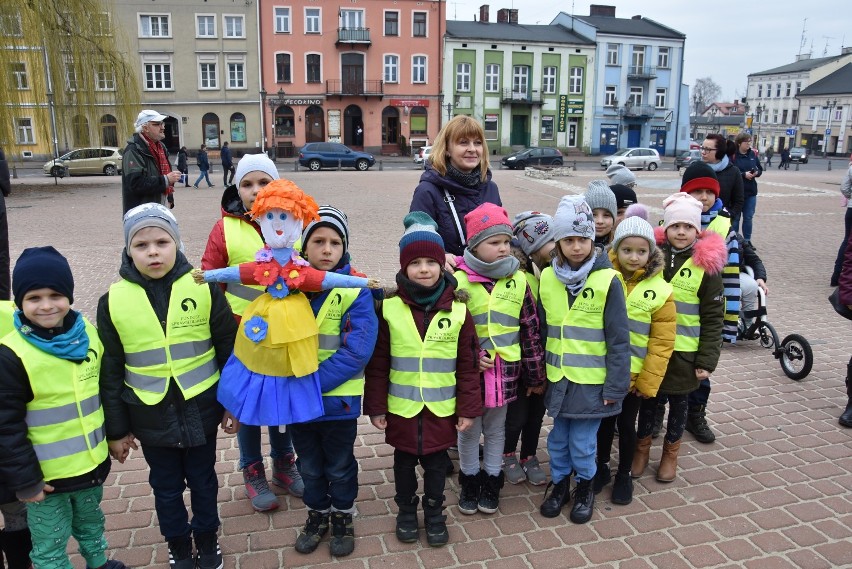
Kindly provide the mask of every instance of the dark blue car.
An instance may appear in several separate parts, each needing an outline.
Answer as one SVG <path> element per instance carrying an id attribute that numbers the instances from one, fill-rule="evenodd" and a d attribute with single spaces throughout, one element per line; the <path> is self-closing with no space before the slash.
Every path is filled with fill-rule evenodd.
<path id="1" fill-rule="evenodd" d="M 316 142 L 307 144 L 300 149 L 298 162 L 300 166 L 306 167 L 316 172 L 322 168 L 336 168 L 339 164 L 343 167 L 351 167 L 364 172 L 375 163 L 375 159 L 371 154 L 353 150 L 343 144 L 331 142 Z"/>

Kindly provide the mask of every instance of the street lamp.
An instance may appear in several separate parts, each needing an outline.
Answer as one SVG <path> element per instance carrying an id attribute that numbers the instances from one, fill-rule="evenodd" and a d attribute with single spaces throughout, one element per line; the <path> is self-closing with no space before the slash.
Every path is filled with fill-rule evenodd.
<path id="1" fill-rule="evenodd" d="M 265 111 L 267 92 L 262 87 L 259 92 L 261 99 L 261 145 L 262 151 L 265 155 L 266 151 L 265 116 Z"/>
<path id="2" fill-rule="evenodd" d="M 619 102 L 616 96 L 612 98 L 612 104 L 613 110 L 617 113 L 618 117 L 618 125 L 615 149 L 617 151 L 619 148 L 620 136 L 621 132 L 621 128 L 622 110 L 618 106 Z"/>
<path id="3" fill-rule="evenodd" d="M 759 145 L 761 144 L 760 137 L 760 132 L 761 116 L 763 111 L 766 110 L 759 103 L 756 109 L 757 129 L 757 141 Z"/>
<path id="4" fill-rule="evenodd" d="M 452 101 L 448 101 L 445 105 L 443 105 L 446 109 L 447 115 L 447 119 L 448 121 L 452 119 L 453 115 L 452 116 L 453 105 Z"/>
<path id="5" fill-rule="evenodd" d="M 823 154 L 825 158 L 827 155 L 831 131 L 830 129 L 831 123 L 831 114 L 833 109 L 837 104 L 837 99 L 832 100 L 827 100 L 826 104 L 828 107 L 828 111 L 827 124 L 825 132 L 824 142 L 823 149 Z"/>

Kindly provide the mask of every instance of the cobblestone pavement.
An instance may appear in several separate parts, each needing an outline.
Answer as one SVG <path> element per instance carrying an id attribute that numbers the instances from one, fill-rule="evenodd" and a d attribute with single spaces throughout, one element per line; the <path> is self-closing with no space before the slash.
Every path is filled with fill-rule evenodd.
<path id="1" fill-rule="evenodd" d="M 363 568 L 462 567 L 517 568 L 527 567 L 716 568 L 852 568 L 852 431 L 836 424 L 845 402 L 844 375 L 852 344 L 847 323 L 833 313 L 827 301 L 829 276 L 844 226 L 838 186 L 843 172 L 769 172 L 762 177 L 753 240 L 769 271 L 770 319 L 782 337 L 790 333 L 804 334 L 813 346 L 816 362 L 810 375 L 799 383 L 788 379 L 770 353 L 753 341 L 724 347 L 707 415 L 719 438 L 712 445 L 701 445 L 685 433 L 678 479 L 670 484 L 658 484 L 652 475 L 660 455 L 660 438 L 652 448 L 650 473 L 637 481 L 633 503 L 624 507 L 611 504 L 609 487 L 598 496 L 592 522 L 578 527 L 563 516 L 546 520 L 538 512 L 544 488 L 505 485 L 498 515 L 461 516 L 456 509 L 457 482 L 447 479 L 450 545 L 441 548 L 399 543 L 394 536 L 392 450 L 363 417 L 355 449 L 360 465 L 356 551 L 350 558 L 331 559 L 325 541 L 313 555 L 299 555 L 292 547 L 307 514 L 301 501 L 281 494 L 281 508 L 271 515 L 253 512 L 243 493 L 234 437 L 219 436 L 221 543 L 227 568 L 325 567 Z M 52 244 L 69 257 L 76 279 L 76 307 L 93 319 L 98 298 L 116 278 L 122 244 L 119 179 L 90 179 L 25 181 L 38 186 L 14 192 L 8 203 L 13 260 L 27 246 Z M 321 203 L 332 203 L 349 213 L 355 265 L 390 284 L 398 265 L 397 241 L 419 171 L 287 173 Z M 105 490 L 104 506 L 112 555 L 135 567 L 167 567 L 168 555 L 159 533 L 144 459 L 137 452 L 123 465 L 115 464 Z M 562 194 L 582 192 L 589 180 L 602 174 L 587 171 L 566 179 L 534 180 L 517 171 L 495 170 L 495 177 L 510 215 L 527 208 L 552 212 Z M 211 226 L 218 217 L 221 187 L 198 190 L 179 188 L 176 212 L 189 259 L 197 264 Z M 640 201 L 655 207 L 680 184 L 674 171 L 638 172 Z M 538 455 L 547 468 L 545 440 L 550 421 L 545 422 Z M 74 568 L 85 566 L 75 553 Z"/>

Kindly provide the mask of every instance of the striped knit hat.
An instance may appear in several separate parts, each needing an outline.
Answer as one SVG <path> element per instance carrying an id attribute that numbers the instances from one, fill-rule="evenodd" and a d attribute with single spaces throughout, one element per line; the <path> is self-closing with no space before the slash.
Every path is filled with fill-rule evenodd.
<path id="1" fill-rule="evenodd" d="M 443 240 L 437 231 L 438 227 L 434 220 L 427 213 L 420 211 L 408 213 L 404 219 L 405 231 L 399 243 L 400 249 L 400 266 L 404 271 L 409 263 L 420 256 L 436 260 L 443 267 L 446 256 Z"/>
<path id="2" fill-rule="evenodd" d="M 344 256 L 348 252 L 349 240 L 349 228 L 348 219 L 345 213 L 335 207 L 328 205 L 323 205 L 318 208 L 319 221 L 311 221 L 304 230 L 302 236 L 302 245 L 303 251 L 306 246 L 313 231 L 322 227 L 327 227 L 331 228 L 337 232 L 343 241 L 343 252 Z"/>

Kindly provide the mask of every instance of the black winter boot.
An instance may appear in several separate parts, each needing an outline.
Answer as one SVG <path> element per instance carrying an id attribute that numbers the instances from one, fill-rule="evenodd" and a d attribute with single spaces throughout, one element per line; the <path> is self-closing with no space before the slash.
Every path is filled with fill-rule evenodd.
<path id="1" fill-rule="evenodd" d="M 540 507 L 540 512 L 542 516 L 549 518 L 557 517 L 561 512 L 562 507 L 569 501 L 570 497 L 569 489 L 570 483 L 570 476 L 566 476 L 563 480 L 555 484 L 551 481 L 545 491 L 545 498 Z M 550 490 L 550 496 L 547 495 L 548 490 Z"/>
<path id="2" fill-rule="evenodd" d="M 424 522 L 428 544 L 433 547 L 440 547 L 448 543 L 449 537 L 446 521 L 447 517 L 444 513 L 444 509 L 443 505 L 445 497 L 442 495 L 439 497 L 424 497 L 423 502 L 424 518 Z"/>
<path id="3" fill-rule="evenodd" d="M 458 503 L 459 511 L 464 514 L 469 515 L 475 514 L 478 510 L 478 505 L 482 482 L 482 476 L 483 472 L 481 471 L 474 475 L 467 475 L 460 470 L 458 480 L 460 488 Z"/>
<path id="4" fill-rule="evenodd" d="M 331 556 L 340 557 L 349 555 L 353 552 L 355 547 L 354 534 L 353 517 L 351 513 L 346 513 L 338 511 L 333 511 L 331 515 L 332 536 L 329 544 Z"/>
<path id="5" fill-rule="evenodd" d="M 847 395 L 848 401 L 845 410 L 839 419 L 839 424 L 845 427 L 852 427 L 852 361 L 847 366 L 847 377 L 845 383 L 846 383 Z"/>
<path id="6" fill-rule="evenodd" d="M 296 551 L 305 554 L 312 553 L 317 547 L 323 536 L 328 532 L 330 513 L 313 510 L 309 510 L 307 520 L 297 539 L 295 546 Z"/>
<path id="7" fill-rule="evenodd" d="M 481 486 L 477 507 L 479 511 L 488 514 L 492 514 L 497 512 L 499 504 L 499 497 L 500 491 L 504 485 L 505 473 L 501 470 L 497 476 L 488 475 L 484 470 L 480 472 Z"/>
<path id="8" fill-rule="evenodd" d="M 699 406 L 689 406 L 686 426 L 686 430 L 692 434 L 699 443 L 709 444 L 715 441 L 716 437 L 706 421 L 706 408 L 703 404 Z"/>
<path id="9" fill-rule="evenodd" d="M 32 548 L 30 529 L 26 528 L 25 529 L 13 531 L 3 530 L 0 534 L 2 541 L 2 550 L 5 556 L 8 569 L 28 569 L 32 567 L 29 555 Z M 2 567 L 2 561 L 0 561 L 0 567 Z"/>
<path id="10" fill-rule="evenodd" d="M 398 540 L 404 543 L 412 543 L 418 541 L 418 534 L 417 507 L 419 503 L 419 497 L 415 496 L 405 498 L 397 497 L 393 498 L 399 507 L 399 511 L 396 521 L 396 536 Z"/>
<path id="11" fill-rule="evenodd" d="M 666 405 L 663 403 L 657 403 L 655 411 L 654 421 L 652 429 L 652 439 L 658 438 L 661 431 L 666 411 Z"/>
<path id="12" fill-rule="evenodd" d="M 577 480 L 576 486 L 573 492 L 574 503 L 570 515 L 570 519 L 573 523 L 580 524 L 584 524 L 590 520 L 592 516 L 595 499 L 595 495 L 592 489 L 592 482 L 589 480 Z"/>
<path id="13" fill-rule="evenodd" d="M 596 466 L 596 472 L 593 481 L 593 490 L 595 494 L 599 494 L 606 485 L 610 483 L 612 477 L 609 465 L 606 463 L 598 463 Z"/>

